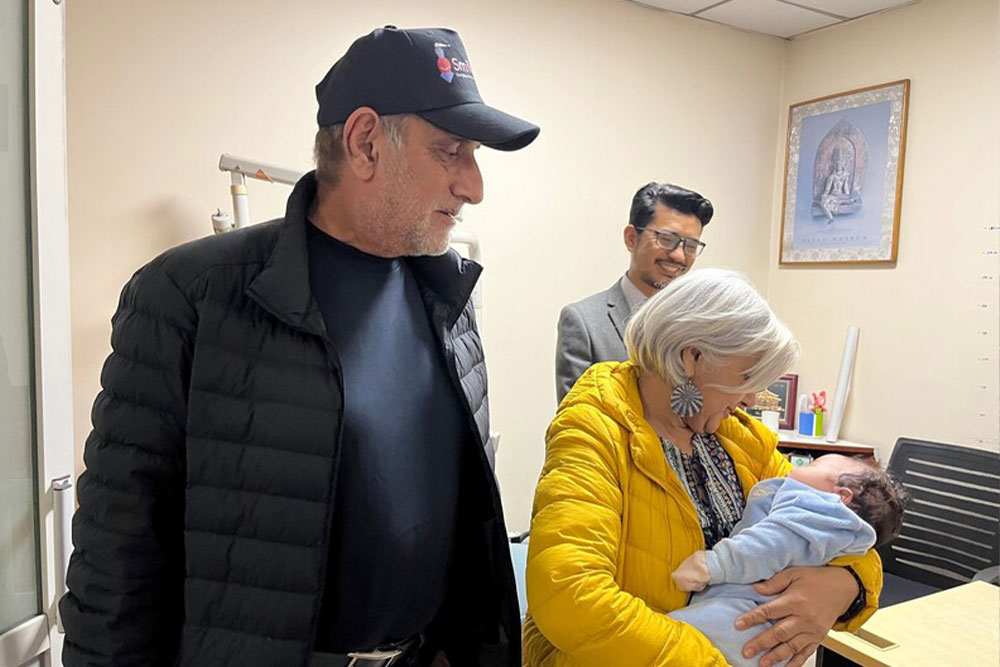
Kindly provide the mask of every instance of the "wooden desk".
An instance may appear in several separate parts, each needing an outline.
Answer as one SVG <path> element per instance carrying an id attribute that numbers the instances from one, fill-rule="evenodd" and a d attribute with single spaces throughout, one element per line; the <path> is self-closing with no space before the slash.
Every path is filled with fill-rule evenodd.
<path id="1" fill-rule="evenodd" d="M 827 649 L 845 656 L 866 667 L 914 667 L 931 666 L 994 667 L 1000 664 L 1000 588 L 984 582 L 978 581 L 878 610 L 859 631 L 858 635 L 832 630 L 822 644 Z"/>
<path id="2" fill-rule="evenodd" d="M 804 451 L 812 453 L 816 456 L 826 453 L 838 453 L 848 455 L 860 454 L 865 456 L 874 457 L 874 448 L 870 446 L 843 440 L 838 440 L 834 443 L 827 443 L 824 437 L 813 437 L 800 435 L 793 431 L 781 430 L 777 434 L 779 439 L 778 449 L 784 452 L 793 451 Z"/>

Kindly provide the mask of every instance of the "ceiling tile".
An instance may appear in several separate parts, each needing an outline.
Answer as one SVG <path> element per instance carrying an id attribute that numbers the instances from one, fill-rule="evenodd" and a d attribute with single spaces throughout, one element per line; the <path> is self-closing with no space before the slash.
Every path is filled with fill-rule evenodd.
<path id="1" fill-rule="evenodd" d="M 692 14 L 708 7 L 714 4 L 718 4 L 719 0 L 632 0 L 636 3 L 674 12 L 686 14 Z"/>
<path id="2" fill-rule="evenodd" d="M 773 0 L 733 0 L 700 13 L 697 16 L 747 30 L 788 38 L 812 30 L 828 26 L 840 22 L 836 18 L 796 6 Z"/>
<path id="3" fill-rule="evenodd" d="M 878 11 L 915 3 L 919 0 L 787 0 L 801 6 L 815 8 L 833 14 L 849 18 L 854 18 Z"/>

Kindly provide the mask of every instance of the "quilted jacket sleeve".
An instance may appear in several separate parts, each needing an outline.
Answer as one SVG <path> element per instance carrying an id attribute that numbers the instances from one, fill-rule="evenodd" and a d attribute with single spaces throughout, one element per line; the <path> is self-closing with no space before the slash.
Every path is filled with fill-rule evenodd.
<path id="1" fill-rule="evenodd" d="M 67 575 L 68 592 L 59 605 L 66 632 L 63 660 L 67 667 L 98 666 L 169 665 L 175 662 L 183 613 L 183 450 L 188 382 L 196 317 L 192 306 L 164 270 L 162 258 L 141 269 L 125 287 L 112 322 L 112 352 L 105 363 L 101 378 L 102 388 L 92 410 L 93 429 L 85 445 L 86 472 L 78 480 L 78 508 L 73 521 L 74 550 Z"/>
<path id="2" fill-rule="evenodd" d="M 644 601 L 621 589 L 615 579 L 622 527 L 622 490 L 616 449 L 623 436 L 616 425 L 605 420 L 594 407 L 576 406 L 561 413 L 549 430 L 545 463 L 536 493 L 526 577 L 529 611 L 539 631 L 575 666 L 640 665 L 655 667 L 726 665 L 724 658 L 699 631 L 649 607 Z"/>
<path id="3" fill-rule="evenodd" d="M 856 573 L 864 585 L 866 593 L 866 606 L 857 614 L 846 621 L 835 624 L 834 629 L 853 632 L 862 626 L 878 608 L 878 600 L 882 588 L 883 576 L 881 561 L 877 551 L 872 549 L 862 556 L 844 556 L 831 561 L 830 565 L 849 567 Z"/>

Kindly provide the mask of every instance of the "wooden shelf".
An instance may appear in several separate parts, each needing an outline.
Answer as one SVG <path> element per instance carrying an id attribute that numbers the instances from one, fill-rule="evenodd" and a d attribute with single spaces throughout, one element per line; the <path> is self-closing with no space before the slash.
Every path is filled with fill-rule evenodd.
<path id="1" fill-rule="evenodd" d="M 779 441 L 778 449 L 782 451 L 794 450 L 821 453 L 839 453 L 849 455 L 860 455 L 874 457 L 875 453 L 873 446 L 838 439 L 835 443 L 829 443 L 822 437 L 815 437 L 803 436 L 792 431 L 780 430 L 778 434 Z"/>

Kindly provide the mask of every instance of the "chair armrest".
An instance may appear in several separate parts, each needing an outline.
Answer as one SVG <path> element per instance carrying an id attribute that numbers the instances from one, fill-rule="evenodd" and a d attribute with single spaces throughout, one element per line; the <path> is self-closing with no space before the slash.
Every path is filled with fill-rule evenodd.
<path id="1" fill-rule="evenodd" d="M 508 538 L 510 543 L 518 544 L 526 542 L 530 534 L 530 530 L 527 530 L 520 533 L 508 533 Z"/>
<path id="2" fill-rule="evenodd" d="M 1000 565 L 992 566 L 979 571 L 972 578 L 973 581 L 984 581 L 988 583 L 997 584 L 1000 582 Z"/>

